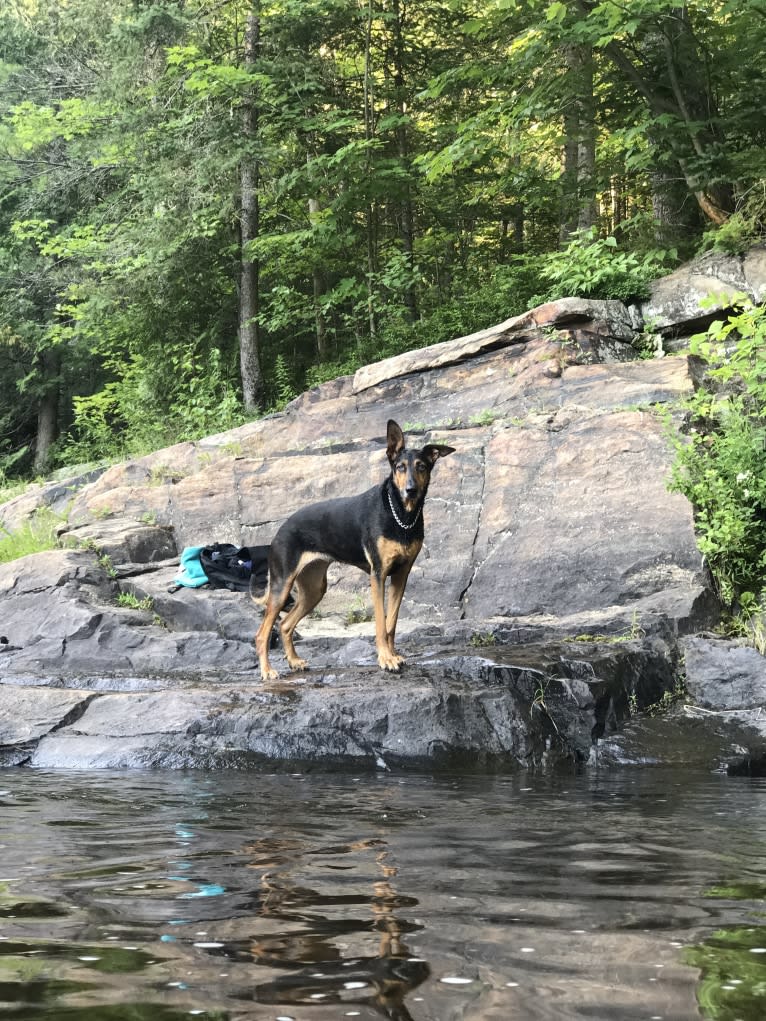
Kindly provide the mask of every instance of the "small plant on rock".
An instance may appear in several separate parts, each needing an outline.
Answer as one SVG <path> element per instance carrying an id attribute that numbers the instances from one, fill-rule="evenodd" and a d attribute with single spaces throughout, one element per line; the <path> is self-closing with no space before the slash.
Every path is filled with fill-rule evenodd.
<path id="1" fill-rule="evenodd" d="M 480 426 L 488 426 L 493 424 L 498 417 L 500 417 L 500 412 L 493 409 L 487 409 L 470 417 L 469 422 L 471 425 Z"/>
<path id="2" fill-rule="evenodd" d="M 97 561 L 99 565 L 109 578 L 117 578 L 117 573 L 111 557 L 107 554 L 101 554 L 97 556 Z"/>
<path id="3" fill-rule="evenodd" d="M 469 646 L 472 647 L 477 648 L 493 646 L 497 643 L 497 637 L 494 632 L 489 631 L 485 632 L 474 632 L 469 639 Z"/>
<path id="4" fill-rule="evenodd" d="M 373 619 L 372 609 L 366 605 L 362 599 L 358 598 L 354 606 L 349 609 L 344 617 L 344 621 L 347 626 L 362 623 L 367 623 Z"/>
<path id="5" fill-rule="evenodd" d="M 645 711 L 648 715 L 653 717 L 665 713 L 675 705 L 684 700 L 687 694 L 685 685 L 685 681 L 683 677 L 678 677 L 672 689 L 664 691 L 662 695 L 658 701 L 646 707 Z"/>
<path id="6" fill-rule="evenodd" d="M 142 611 L 152 611 L 154 606 L 154 600 L 149 596 L 140 599 L 134 594 L 130 592 L 120 592 L 117 598 L 118 605 L 124 608 L 132 609 Z"/>

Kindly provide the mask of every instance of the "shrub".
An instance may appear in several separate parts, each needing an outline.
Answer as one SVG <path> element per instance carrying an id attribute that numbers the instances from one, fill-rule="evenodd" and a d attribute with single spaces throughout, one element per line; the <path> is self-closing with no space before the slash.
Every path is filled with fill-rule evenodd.
<path id="1" fill-rule="evenodd" d="M 548 256 L 540 274 L 550 284 L 547 298 L 551 300 L 571 296 L 605 299 L 635 300 L 648 296 L 648 283 L 668 270 L 669 265 L 677 260 L 676 249 L 650 249 L 642 253 L 620 249 L 616 237 L 598 238 L 595 228 L 577 232 L 565 248 Z"/>
<path id="2" fill-rule="evenodd" d="M 119 379 L 108 382 L 98 393 L 73 399 L 74 423 L 69 435 L 56 455 L 61 465 L 85 461 L 112 460 L 139 455 L 185 440 L 191 440 L 231 428 L 244 422 L 239 395 L 230 382 L 219 351 L 214 349 L 205 354 L 186 353 L 180 346 L 169 346 L 164 352 L 154 352 L 151 356 L 137 355 L 115 367 Z"/>
<path id="3" fill-rule="evenodd" d="M 762 238 L 763 230 L 757 219 L 738 210 L 722 224 L 706 231 L 700 248 L 700 252 L 717 251 L 732 255 L 742 255 Z"/>
<path id="4" fill-rule="evenodd" d="M 686 495 L 695 508 L 698 542 L 716 579 L 722 601 L 731 609 L 752 614 L 762 600 L 766 589 L 766 308 L 745 303 L 725 321 L 715 321 L 705 334 L 692 338 L 691 350 L 710 365 L 704 383 L 687 403 L 691 427 L 687 437 L 676 439 L 676 457 L 670 487 Z"/>
<path id="5" fill-rule="evenodd" d="M 733 255 L 742 255 L 755 244 L 763 241 L 766 230 L 766 180 L 760 178 L 744 197 L 736 212 L 720 225 L 713 226 L 705 232 L 700 249 L 702 252 L 711 250 Z"/>

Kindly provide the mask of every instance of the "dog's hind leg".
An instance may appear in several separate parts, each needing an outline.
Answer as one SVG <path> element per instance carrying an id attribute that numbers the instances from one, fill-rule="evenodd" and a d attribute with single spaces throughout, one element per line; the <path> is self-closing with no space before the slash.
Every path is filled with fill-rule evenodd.
<path id="1" fill-rule="evenodd" d="M 327 560 L 316 560 L 307 564 L 295 578 L 295 605 L 280 625 L 280 629 L 284 650 L 290 667 L 295 670 L 305 670 L 308 663 L 297 655 L 293 640 L 293 634 L 299 622 L 312 611 L 325 595 L 327 587 L 326 577 L 329 564 Z"/>
<path id="2" fill-rule="evenodd" d="M 269 586 L 266 599 L 266 606 L 263 618 L 255 638 L 255 645 L 258 656 L 262 681 L 273 680 L 278 677 L 278 673 L 269 663 L 269 648 L 272 629 L 284 605 L 289 597 L 294 578 L 294 573 L 280 583 L 274 578 L 270 578 Z"/>

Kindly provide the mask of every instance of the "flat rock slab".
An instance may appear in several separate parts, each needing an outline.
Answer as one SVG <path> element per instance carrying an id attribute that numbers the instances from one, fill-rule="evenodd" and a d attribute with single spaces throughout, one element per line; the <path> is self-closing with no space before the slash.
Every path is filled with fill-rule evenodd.
<path id="1" fill-rule="evenodd" d="M 673 676 L 672 655 L 661 640 L 613 645 L 558 644 L 495 649 L 485 656 L 469 650 L 424 653 L 411 659 L 402 675 L 385 675 L 375 666 L 321 667 L 305 674 L 292 675 L 271 684 L 244 683 L 240 675 L 212 684 L 180 678 L 157 678 L 155 690 L 120 690 L 120 676 L 111 679 L 116 690 L 102 691 L 99 679 L 71 679 L 76 688 L 61 690 L 10 682 L 0 684 L 0 720 L 5 721 L 0 762 L 66 768 L 167 767 L 221 767 L 259 763 L 320 763 L 325 766 L 386 767 L 512 768 L 588 760 L 595 732 L 608 730 L 628 711 L 629 693 L 642 703 L 657 697 Z"/>
<path id="2" fill-rule="evenodd" d="M 0 765 L 15 765 L 28 762 L 41 738 L 71 724 L 82 716 L 95 695 L 88 691 L 28 688 L 22 687 L 8 689 L 0 684 Z"/>

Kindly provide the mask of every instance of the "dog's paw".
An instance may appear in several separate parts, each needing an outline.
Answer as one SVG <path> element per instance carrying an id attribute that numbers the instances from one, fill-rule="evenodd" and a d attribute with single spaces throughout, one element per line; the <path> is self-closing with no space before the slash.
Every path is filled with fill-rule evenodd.
<path id="1" fill-rule="evenodd" d="M 266 667 L 261 667 L 261 678 L 263 682 L 273 681 L 278 679 L 279 675 L 278 671 L 269 665 Z"/>
<path id="2" fill-rule="evenodd" d="M 308 662 L 301 658 L 295 658 L 293 659 L 289 659 L 288 662 L 291 669 L 297 671 L 302 671 L 308 669 Z"/>
<path id="3" fill-rule="evenodd" d="M 380 668 L 388 672 L 400 673 L 404 662 L 404 657 L 387 652 L 379 654 L 378 661 Z"/>

